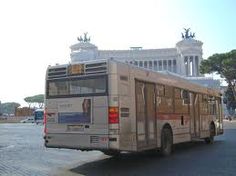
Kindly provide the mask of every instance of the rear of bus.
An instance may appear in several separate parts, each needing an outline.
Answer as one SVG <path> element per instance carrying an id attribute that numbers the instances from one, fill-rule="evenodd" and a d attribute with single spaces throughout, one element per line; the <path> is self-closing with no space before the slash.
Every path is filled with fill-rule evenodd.
<path id="1" fill-rule="evenodd" d="M 42 109 L 36 109 L 34 112 L 34 120 L 36 124 L 42 124 L 43 122 L 44 110 Z"/>
<path id="2" fill-rule="evenodd" d="M 107 151 L 111 149 L 118 150 L 118 145 L 112 146 L 108 141 L 113 139 L 109 135 L 109 124 L 117 124 L 119 120 L 119 115 L 118 108 L 111 103 L 109 105 L 108 87 L 108 83 L 112 76 L 108 74 L 108 61 L 102 61 L 96 62 L 94 61 L 81 63 L 49 67 L 47 71 L 46 82 L 45 116 L 44 118 L 45 128 L 44 130 L 45 134 L 45 146 L 53 148 L 65 148 L 85 150 L 93 150 L 95 149 L 103 151 Z"/>

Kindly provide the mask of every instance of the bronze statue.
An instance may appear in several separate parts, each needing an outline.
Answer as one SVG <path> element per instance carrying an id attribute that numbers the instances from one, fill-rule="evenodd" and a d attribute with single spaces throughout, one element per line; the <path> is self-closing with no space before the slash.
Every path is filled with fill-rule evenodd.
<path id="1" fill-rule="evenodd" d="M 78 41 L 81 42 L 87 43 L 85 42 L 90 42 L 90 37 L 87 37 L 87 33 L 88 35 L 87 31 L 85 34 L 84 32 L 84 37 L 80 36 L 81 37 L 77 37 Z"/>
<path id="2" fill-rule="evenodd" d="M 83 40 L 82 36 L 81 36 L 77 38 L 79 40 L 77 41 L 83 42 Z"/>
<path id="3" fill-rule="evenodd" d="M 190 28 L 185 29 L 187 28 L 182 28 L 186 31 L 183 33 L 185 34 L 181 33 L 182 35 L 182 39 L 191 39 L 195 38 L 195 33 L 190 32 Z"/>

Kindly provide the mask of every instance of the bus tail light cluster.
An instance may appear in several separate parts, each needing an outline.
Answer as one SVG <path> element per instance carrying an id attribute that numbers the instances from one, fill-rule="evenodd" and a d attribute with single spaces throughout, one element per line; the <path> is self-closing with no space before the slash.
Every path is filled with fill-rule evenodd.
<path id="1" fill-rule="evenodd" d="M 119 123 L 119 108 L 117 107 L 109 107 L 108 112 L 108 116 L 109 124 L 115 124 Z"/>
<path id="2" fill-rule="evenodd" d="M 47 133 L 47 129 L 46 125 L 47 121 L 47 108 L 45 108 L 44 113 L 43 123 L 44 125 L 44 133 L 46 134 Z"/>

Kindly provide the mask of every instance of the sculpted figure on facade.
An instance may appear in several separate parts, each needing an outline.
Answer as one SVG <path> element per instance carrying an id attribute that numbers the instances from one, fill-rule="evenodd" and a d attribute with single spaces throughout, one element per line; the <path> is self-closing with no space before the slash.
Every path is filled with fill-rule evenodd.
<path id="1" fill-rule="evenodd" d="M 90 37 L 87 37 L 87 33 L 88 35 L 87 31 L 85 34 L 84 32 L 84 37 L 81 36 L 77 38 L 79 42 L 85 42 L 83 43 L 90 42 Z"/>
<path id="2" fill-rule="evenodd" d="M 186 28 L 188 29 L 184 28 L 185 32 L 180 34 L 182 34 L 182 39 L 186 39 L 195 38 L 195 33 L 190 32 L 190 28 Z"/>

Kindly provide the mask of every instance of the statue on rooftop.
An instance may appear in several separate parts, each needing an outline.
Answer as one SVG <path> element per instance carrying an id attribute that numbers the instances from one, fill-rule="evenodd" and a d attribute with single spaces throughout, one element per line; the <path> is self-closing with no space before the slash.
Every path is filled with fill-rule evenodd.
<path id="1" fill-rule="evenodd" d="M 185 32 L 180 34 L 182 34 L 182 39 L 191 39 L 195 38 L 195 33 L 190 32 L 190 28 L 186 28 L 188 29 L 184 28 Z"/>
<path id="2" fill-rule="evenodd" d="M 85 43 L 90 42 L 90 37 L 87 37 L 87 33 L 88 35 L 87 31 L 85 34 L 84 32 L 84 37 L 81 36 L 77 38 L 79 42 L 84 42 Z"/>

